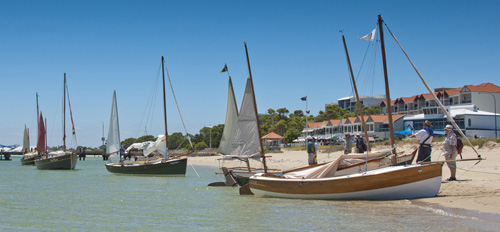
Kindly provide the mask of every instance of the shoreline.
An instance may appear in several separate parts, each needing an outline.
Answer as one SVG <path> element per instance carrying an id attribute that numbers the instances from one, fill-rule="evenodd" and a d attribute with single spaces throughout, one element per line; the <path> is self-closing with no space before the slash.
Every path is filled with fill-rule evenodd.
<path id="1" fill-rule="evenodd" d="M 410 200 L 411 202 L 420 205 L 426 205 L 432 207 L 437 204 L 439 208 L 447 208 L 474 211 L 481 213 L 500 214 L 500 144 L 492 142 L 488 142 L 481 149 L 475 148 L 484 160 L 480 161 L 469 161 L 457 162 L 457 181 L 446 181 L 450 174 L 449 169 L 445 163 L 442 170 L 442 182 L 440 190 L 436 197 Z M 268 168 L 284 170 L 307 166 L 307 155 L 305 151 L 292 151 L 284 149 L 282 153 L 266 153 Z M 203 165 L 207 166 L 220 167 L 223 162 L 225 166 L 246 166 L 245 162 L 237 161 L 221 161 L 217 160 L 223 156 L 217 155 L 215 156 L 207 156 L 189 157 L 189 162 L 194 165 Z M 318 153 L 318 163 L 333 161 L 343 154 L 343 150 L 331 153 Z M 442 150 L 442 143 L 433 143 L 431 158 L 434 161 L 445 159 L 440 154 Z M 478 158 L 471 147 L 465 146 L 462 154 L 464 159 Z M 411 153 L 417 146 L 413 144 L 398 146 L 398 152 Z M 262 167 L 261 163 L 257 161 L 251 161 L 252 167 Z M 378 146 L 375 150 L 385 148 Z"/>

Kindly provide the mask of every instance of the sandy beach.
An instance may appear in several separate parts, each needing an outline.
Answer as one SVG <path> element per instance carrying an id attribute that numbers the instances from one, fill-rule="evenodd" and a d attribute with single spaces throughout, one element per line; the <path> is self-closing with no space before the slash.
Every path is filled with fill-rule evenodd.
<path id="1" fill-rule="evenodd" d="M 415 202 L 421 204 L 437 205 L 444 207 L 474 210 L 479 212 L 500 214 L 500 172 L 499 168 L 500 160 L 500 144 L 492 142 L 488 142 L 482 147 L 476 149 L 484 160 L 478 163 L 477 161 L 467 161 L 457 162 L 457 181 L 445 181 L 450 175 L 449 169 L 445 164 L 443 167 L 443 172 L 442 176 L 443 180 L 440 191 L 436 197 L 413 200 Z M 305 151 L 293 151 L 282 149 L 283 153 L 272 153 L 266 154 L 268 167 L 282 170 L 291 169 L 307 165 L 307 155 Z M 220 167 L 223 161 L 217 160 L 222 156 L 201 156 L 199 157 L 190 157 L 189 162 L 194 165 L 207 165 Z M 318 153 L 318 162 L 324 162 L 333 161 L 342 154 L 342 151 L 330 153 Z M 444 160 L 444 157 L 440 156 L 442 149 L 442 143 L 433 143 L 432 161 Z M 478 157 L 471 147 L 465 146 L 462 155 L 464 159 L 471 159 Z M 398 152 L 402 152 L 409 153 L 415 149 L 417 145 L 405 145 L 398 148 Z M 237 161 L 224 161 L 224 166 L 245 166 L 244 163 Z M 383 147 L 375 147 L 374 150 L 385 148 Z M 255 162 L 255 166 L 261 163 Z"/>

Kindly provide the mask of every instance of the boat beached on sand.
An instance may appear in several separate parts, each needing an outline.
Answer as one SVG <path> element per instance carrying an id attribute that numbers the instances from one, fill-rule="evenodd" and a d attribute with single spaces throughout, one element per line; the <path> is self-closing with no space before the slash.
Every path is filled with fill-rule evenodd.
<path id="1" fill-rule="evenodd" d="M 234 185 L 245 186 L 248 182 L 248 178 L 257 173 L 266 173 L 270 171 L 278 174 L 277 170 L 269 170 L 266 164 L 266 159 L 262 142 L 259 118 L 257 111 L 253 81 L 247 47 L 244 42 L 249 74 L 247 80 L 243 99 L 239 114 L 238 112 L 231 80 L 229 76 L 228 97 L 228 102 L 226 116 L 225 125 L 219 148 L 219 152 L 225 156 L 221 160 L 240 160 L 247 165 L 243 167 L 222 167 L 221 169 L 225 177 L 225 182 L 218 182 L 210 183 L 209 186 L 236 186 Z M 263 168 L 252 167 L 250 161 L 255 161 L 262 162 Z M 226 65 L 222 71 L 228 71 Z"/>
<path id="2" fill-rule="evenodd" d="M 342 155 L 339 159 L 327 165 L 313 169 L 301 170 L 293 173 L 277 176 L 266 174 L 258 174 L 250 177 L 250 189 L 256 196 L 263 197 L 275 197 L 309 199 L 331 199 L 342 200 L 346 199 L 367 200 L 381 200 L 408 199 L 428 197 L 434 197 L 439 191 L 442 178 L 442 168 L 443 162 L 434 162 L 423 164 L 418 164 L 386 167 L 361 173 L 337 176 L 335 174 L 340 163 L 344 157 Z M 379 14 L 378 21 L 378 25 L 380 36 L 386 93 L 391 143 L 394 147 L 393 154 L 395 153 L 394 129 L 392 119 L 387 71 L 383 33 L 382 27 L 384 22 Z M 393 159 L 397 158 L 394 154 Z"/>

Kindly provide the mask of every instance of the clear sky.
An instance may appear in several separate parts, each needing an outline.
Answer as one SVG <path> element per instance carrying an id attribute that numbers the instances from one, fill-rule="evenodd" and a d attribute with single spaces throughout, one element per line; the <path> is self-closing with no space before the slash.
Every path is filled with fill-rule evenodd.
<path id="1" fill-rule="evenodd" d="M 189 134 L 197 134 L 202 127 L 224 123 L 227 98 L 227 74 L 219 73 L 226 62 L 232 77 L 237 101 L 241 103 L 245 82 L 248 72 L 243 41 L 247 42 L 255 88 L 258 111 L 265 114 L 270 109 L 305 110 L 305 103 L 299 99 L 308 95 L 308 105 L 312 115 L 317 115 L 327 104 L 352 94 L 340 30 L 344 30 L 355 73 L 360 67 L 368 42 L 356 39 L 369 33 L 375 27 L 378 13 L 401 42 L 431 87 L 452 87 L 489 82 L 499 85 L 500 1 L 434 1 L 292 1 L 166 1 L 30 1 L 0 1 L 0 145 L 22 144 L 22 135 L 25 123 L 29 128 L 33 146 L 36 138 L 36 116 L 35 93 L 39 92 L 39 106 L 48 122 L 48 146 L 61 145 L 61 107 L 63 74 L 67 75 L 78 145 L 95 147 L 101 145 L 103 126 L 107 135 L 113 90 L 117 91 L 121 138 L 138 137 L 147 132 L 154 135 L 163 134 L 162 108 L 159 87 L 153 113 L 146 109 L 158 73 L 161 56 L 165 56 L 166 62 Z M 406 97 L 427 92 L 397 46 L 385 30 L 391 97 Z M 362 95 L 384 94 L 382 75 L 360 74 L 357 87 Z M 171 93 L 168 97 L 169 133 L 183 130 Z M 147 115 L 155 115 L 149 125 L 145 125 Z M 363 67 L 371 65 L 368 57 Z"/>

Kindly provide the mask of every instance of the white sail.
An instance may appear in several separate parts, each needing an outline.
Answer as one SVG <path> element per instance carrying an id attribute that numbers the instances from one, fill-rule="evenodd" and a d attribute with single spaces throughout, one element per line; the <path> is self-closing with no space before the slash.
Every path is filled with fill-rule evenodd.
<path id="1" fill-rule="evenodd" d="M 22 150 L 23 154 L 25 152 L 30 152 L 29 140 L 29 136 L 28 131 L 26 127 L 25 125 L 25 127 L 23 141 L 23 145 Z"/>
<path id="2" fill-rule="evenodd" d="M 229 76 L 228 91 L 227 111 L 226 114 L 225 125 L 218 150 L 221 153 L 225 155 L 229 155 L 232 149 L 232 143 L 233 139 L 237 126 L 238 120 L 238 116 L 237 107 L 232 84 L 231 78 Z"/>
<path id="3" fill-rule="evenodd" d="M 259 134 L 259 130 L 255 111 L 256 109 L 254 100 L 252 82 L 251 78 L 248 77 L 243 100 L 238 118 L 237 126 L 233 140 L 231 154 L 227 157 L 241 158 L 239 159 L 255 158 L 257 159 L 261 157 L 260 141 Z"/>
<path id="4" fill-rule="evenodd" d="M 144 156 L 148 156 L 150 154 L 155 151 L 157 151 L 167 158 L 168 158 L 168 152 L 165 141 L 166 137 L 165 135 L 159 135 L 156 141 L 154 142 L 149 143 L 148 147 L 145 149 L 144 150 Z"/>
<path id="5" fill-rule="evenodd" d="M 113 96 L 111 112 L 109 128 L 108 134 L 107 143 L 106 153 L 109 154 L 115 155 L 119 155 L 119 153 L 121 148 L 120 141 L 119 124 L 118 113 L 116 95 L 116 91 L 114 91 Z"/>

